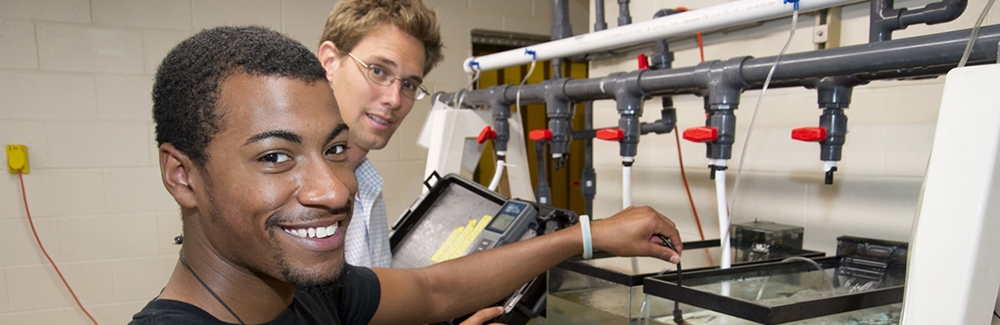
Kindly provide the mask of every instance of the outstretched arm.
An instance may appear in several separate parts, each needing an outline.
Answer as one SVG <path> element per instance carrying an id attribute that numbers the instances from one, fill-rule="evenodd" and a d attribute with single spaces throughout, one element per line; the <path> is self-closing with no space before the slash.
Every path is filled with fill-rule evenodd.
<path id="1" fill-rule="evenodd" d="M 577 225 L 557 232 L 470 255 L 419 269 L 375 269 L 382 287 L 382 299 L 372 323 L 381 324 L 425 323 L 449 319 L 466 314 L 498 301 L 541 273 L 566 259 L 582 252 L 581 226 Z M 681 241 L 673 222 L 649 207 L 630 207 L 612 217 L 592 222 L 593 248 L 621 256 L 646 256 L 658 258 L 675 263 L 680 260 Z M 656 234 L 666 236 L 676 245 L 677 252 L 663 246 Z"/>

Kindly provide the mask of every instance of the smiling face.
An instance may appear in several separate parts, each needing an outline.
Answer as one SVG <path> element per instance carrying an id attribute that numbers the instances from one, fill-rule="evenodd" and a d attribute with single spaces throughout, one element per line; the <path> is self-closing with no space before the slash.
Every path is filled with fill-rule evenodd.
<path id="1" fill-rule="evenodd" d="M 330 40 L 320 46 L 320 60 L 326 69 L 330 87 L 334 90 L 345 121 L 350 128 L 352 146 L 365 152 L 385 147 L 392 135 L 412 108 L 415 100 L 400 94 L 401 81 L 395 81 L 386 87 L 373 82 L 366 77 L 367 70 L 361 66 L 344 51 L 338 51 Z M 384 24 L 373 29 L 359 42 L 349 52 L 366 64 L 380 66 L 398 78 L 422 82 L 424 63 L 424 46 L 420 41 L 391 24 Z"/>
<path id="2" fill-rule="evenodd" d="M 328 85 L 322 82 L 308 82 L 277 76 L 254 76 L 238 72 L 221 82 L 216 109 L 222 118 L 221 129 L 205 149 L 209 157 L 203 171 L 203 190 L 195 197 L 200 218 L 193 219 L 214 251 L 231 265 L 256 275 L 263 275 L 299 286 L 317 285 L 333 281 L 342 270 L 344 234 L 352 211 L 351 204 L 357 185 L 346 155 L 348 134 Z"/>

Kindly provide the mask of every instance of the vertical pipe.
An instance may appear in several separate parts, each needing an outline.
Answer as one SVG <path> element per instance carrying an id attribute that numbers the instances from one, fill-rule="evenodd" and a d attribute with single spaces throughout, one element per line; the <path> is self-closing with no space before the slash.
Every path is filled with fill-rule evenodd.
<path id="1" fill-rule="evenodd" d="M 619 7 L 619 11 L 618 24 L 619 27 L 628 25 L 632 23 L 632 20 L 630 15 L 629 6 L 629 0 L 618 0 Z"/>
<path id="2" fill-rule="evenodd" d="M 585 211 L 587 215 L 593 215 L 593 200 L 596 195 L 596 173 L 593 167 L 593 137 L 587 137 L 585 147 L 585 164 L 582 178 L 581 179 L 581 186 L 583 186 L 583 193 L 585 200 Z M 607 25 L 605 19 L 605 5 L 603 0 L 594 0 L 595 12 L 595 23 L 593 27 L 594 32 L 601 31 L 607 29 Z M 587 101 L 585 104 L 585 130 L 593 130 L 593 101 Z"/>
<path id="3" fill-rule="evenodd" d="M 582 191 L 585 199 L 585 211 L 586 215 L 593 215 L 593 200 L 596 194 L 596 174 L 593 165 L 593 137 L 587 137 L 585 148 L 585 164 L 583 173 L 581 180 Z M 587 101 L 585 104 L 585 130 L 593 130 L 593 101 Z"/>
<path id="4" fill-rule="evenodd" d="M 572 28 L 569 19 L 569 13 L 568 0 L 551 0 L 552 25 L 551 30 L 551 40 L 554 41 L 572 36 Z M 562 78 L 562 58 L 554 58 L 550 61 L 553 68 L 553 75 L 552 79 L 558 79 Z"/>
<path id="5" fill-rule="evenodd" d="M 729 238 L 729 233 L 730 223 L 726 201 L 726 183 L 725 160 L 718 160 L 715 166 L 723 168 L 717 168 L 715 172 L 715 180 L 717 203 L 720 236 L 721 252 L 720 268 L 727 269 L 731 267 L 731 246 Z M 730 296 L 730 282 L 722 282 L 721 294 L 724 296 Z"/>
<path id="6" fill-rule="evenodd" d="M 595 12 L 595 23 L 593 27 L 594 31 L 601 31 L 607 29 L 607 25 L 605 19 L 605 8 L 603 0 L 594 0 Z"/>

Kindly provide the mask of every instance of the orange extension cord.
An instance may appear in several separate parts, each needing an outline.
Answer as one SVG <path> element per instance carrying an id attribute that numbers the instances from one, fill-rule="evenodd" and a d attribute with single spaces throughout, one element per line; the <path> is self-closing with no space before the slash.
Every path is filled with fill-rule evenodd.
<path id="1" fill-rule="evenodd" d="M 97 321 L 93 317 L 80 302 L 75 293 L 66 280 L 59 269 L 49 255 L 42 244 L 36 230 L 30 213 L 24 185 L 23 173 L 19 171 L 18 174 L 26 213 L 33 234 L 39 247 L 62 281 L 72 296 L 74 300 L 79 307 L 94 324 L 97 325 Z"/>
<path id="2" fill-rule="evenodd" d="M 675 138 L 677 146 L 678 155 L 680 170 L 685 189 L 687 194 L 694 218 L 696 222 L 701 240 L 705 240 L 705 238 L 700 220 L 687 179 L 683 161 L 680 138 L 679 132 L 675 129 Z M 701 32 L 697 32 L 696 37 L 700 55 L 701 62 L 704 62 L 704 49 Z"/>

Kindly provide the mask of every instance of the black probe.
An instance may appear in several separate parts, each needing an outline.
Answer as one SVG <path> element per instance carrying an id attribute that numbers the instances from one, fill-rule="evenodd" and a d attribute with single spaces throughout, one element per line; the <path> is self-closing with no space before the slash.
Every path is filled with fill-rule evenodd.
<path id="1" fill-rule="evenodd" d="M 679 306 L 679 303 L 676 299 L 674 302 L 673 319 L 676 324 L 686 324 L 683 320 L 682 312 Z M 669 238 L 659 234 L 655 234 L 663 243 L 667 247 L 677 252 L 676 248 L 673 245 Z M 678 258 L 678 263 L 676 264 L 677 274 L 677 283 L 678 287 L 682 287 L 682 270 L 680 261 Z"/>

